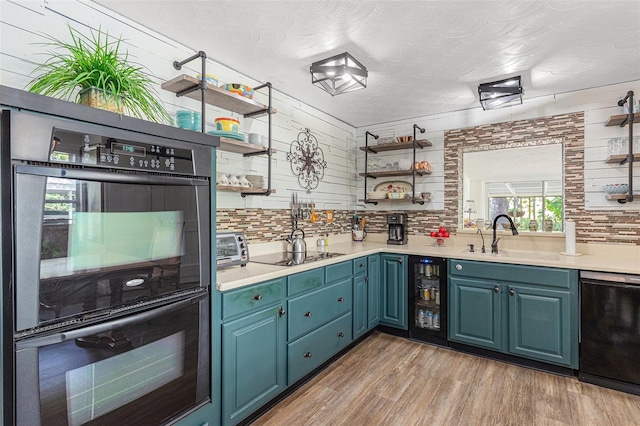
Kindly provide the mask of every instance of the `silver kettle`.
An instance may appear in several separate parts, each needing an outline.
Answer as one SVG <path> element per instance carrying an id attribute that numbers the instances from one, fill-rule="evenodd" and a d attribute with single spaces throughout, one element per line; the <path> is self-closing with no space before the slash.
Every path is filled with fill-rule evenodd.
<path id="1" fill-rule="evenodd" d="M 306 243 L 304 240 L 305 235 L 302 229 L 296 228 L 298 229 L 293 230 L 290 236 L 286 240 L 291 246 L 286 250 L 291 253 L 306 253 Z M 293 236 L 297 231 L 301 232 L 302 236 Z"/>

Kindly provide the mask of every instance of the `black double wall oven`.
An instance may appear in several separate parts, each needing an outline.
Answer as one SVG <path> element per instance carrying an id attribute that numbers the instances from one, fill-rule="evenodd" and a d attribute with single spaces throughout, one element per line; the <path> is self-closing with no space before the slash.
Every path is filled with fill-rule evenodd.
<path id="1" fill-rule="evenodd" d="M 21 425 L 158 424 L 169 422 L 211 400 L 210 332 L 210 279 L 211 275 L 210 208 L 211 148 L 125 130 L 15 110 L 5 110 L 2 114 L 4 151 L 11 149 L 11 199 L 2 202 L 11 204 L 13 227 L 11 300 L 5 300 L 3 309 L 13 315 L 13 389 L 4 388 L 5 395 L 12 395 L 14 423 Z"/>

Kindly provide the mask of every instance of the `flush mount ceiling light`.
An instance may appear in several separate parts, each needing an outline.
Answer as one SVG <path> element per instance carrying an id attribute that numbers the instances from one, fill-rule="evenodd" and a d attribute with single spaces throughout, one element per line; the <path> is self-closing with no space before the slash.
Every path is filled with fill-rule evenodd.
<path id="1" fill-rule="evenodd" d="M 521 76 L 511 78 L 489 83 L 481 83 L 478 87 L 479 100 L 484 110 L 493 109 L 509 106 L 516 104 L 522 104 L 522 99 L 523 89 L 521 85 Z"/>
<path id="2" fill-rule="evenodd" d="M 319 61 L 313 63 L 310 68 L 310 72 L 312 76 L 312 83 L 326 91 L 333 96 L 344 93 L 360 89 L 366 88 L 368 72 L 365 66 L 355 59 L 348 53 L 347 52 Z"/>

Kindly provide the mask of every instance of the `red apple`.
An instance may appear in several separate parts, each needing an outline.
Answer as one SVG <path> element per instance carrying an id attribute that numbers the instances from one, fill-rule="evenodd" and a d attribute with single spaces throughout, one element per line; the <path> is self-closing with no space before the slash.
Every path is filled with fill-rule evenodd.
<path id="1" fill-rule="evenodd" d="M 432 231 L 431 230 L 430 235 L 431 237 L 435 237 L 436 236 L 436 232 Z"/>
<path id="2" fill-rule="evenodd" d="M 444 238 L 448 238 L 450 237 L 450 233 L 448 232 L 444 232 L 443 235 Z"/>

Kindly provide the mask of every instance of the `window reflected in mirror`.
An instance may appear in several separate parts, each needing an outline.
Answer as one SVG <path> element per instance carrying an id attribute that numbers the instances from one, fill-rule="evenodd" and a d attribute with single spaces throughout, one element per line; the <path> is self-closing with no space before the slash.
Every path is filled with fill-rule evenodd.
<path id="1" fill-rule="evenodd" d="M 512 217 L 519 231 L 542 232 L 563 232 L 563 158 L 562 143 L 545 145 L 470 152 L 463 153 L 463 200 L 473 200 L 475 207 L 473 213 L 465 211 L 463 218 L 463 227 L 488 229 L 492 227 L 493 219 L 500 214 L 506 214 Z M 498 230 L 508 229 L 510 225 L 506 219 L 499 219 Z"/>

